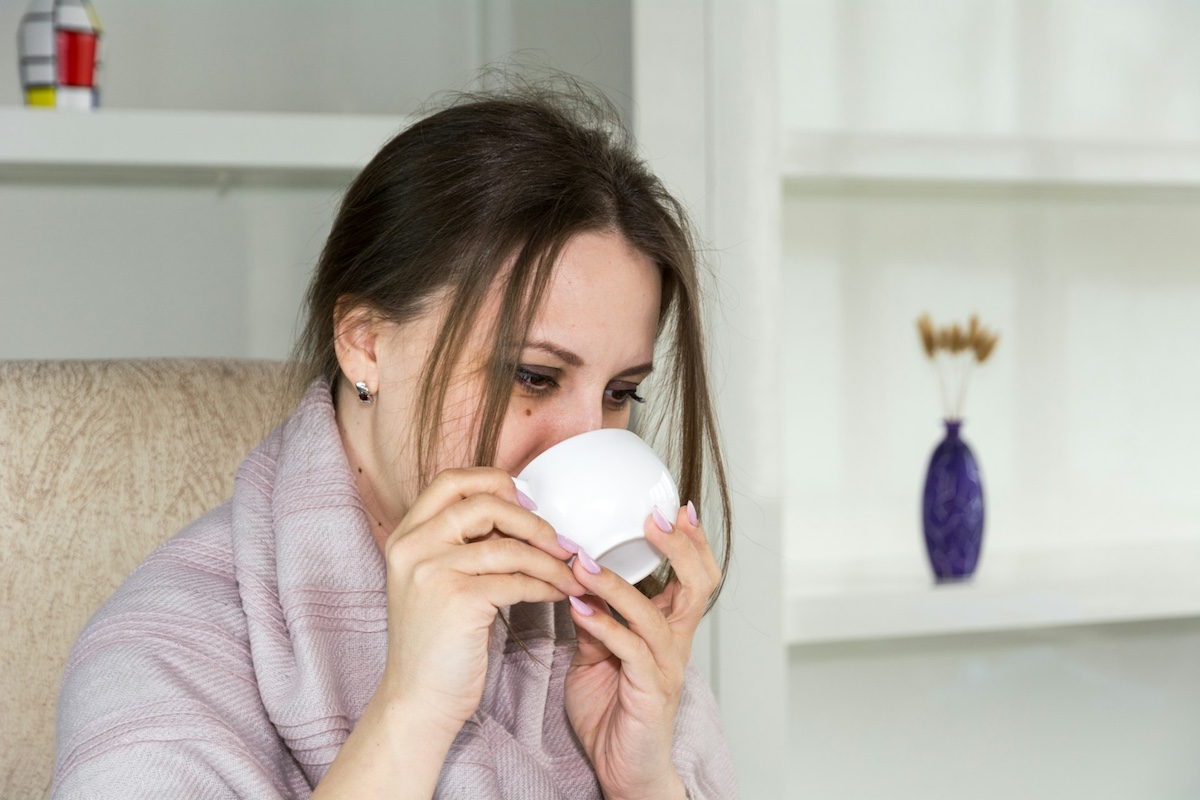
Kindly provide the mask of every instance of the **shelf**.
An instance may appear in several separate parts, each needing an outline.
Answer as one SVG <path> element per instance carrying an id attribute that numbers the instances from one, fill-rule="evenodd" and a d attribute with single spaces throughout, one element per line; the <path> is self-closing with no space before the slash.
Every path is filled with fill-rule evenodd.
<path id="1" fill-rule="evenodd" d="M 71 112 L 7 107 L 0 109 L 0 178 L 32 179 L 60 177 L 125 176 L 152 176 L 157 173 L 251 174 L 260 176 L 349 178 L 365 165 L 385 141 L 409 122 L 403 116 L 166 111 L 104 109 L 94 112 Z"/>
<path id="2" fill-rule="evenodd" d="M 797 183 L 929 183 L 1082 187 L 1129 187 L 1200 188 L 1200 145 L 1055 141 L 1001 137 L 956 137 L 823 134 L 800 131 L 785 131 L 780 144 L 781 171 L 786 181 Z"/>
<path id="3" fill-rule="evenodd" d="M 1014 630 L 1194 617 L 1200 617 L 1200 542 L 1165 543 L 1082 547 L 1031 552 L 985 552 L 975 578 L 970 583 L 934 585 L 927 565 L 920 557 L 828 563 L 792 563 L 786 573 L 785 639 L 795 645 Z"/>

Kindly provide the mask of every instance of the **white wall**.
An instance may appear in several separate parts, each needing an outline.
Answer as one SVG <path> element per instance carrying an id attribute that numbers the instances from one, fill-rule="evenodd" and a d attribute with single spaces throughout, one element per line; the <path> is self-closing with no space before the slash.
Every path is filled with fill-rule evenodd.
<path id="1" fill-rule="evenodd" d="M 0 358 L 104 358 L 170 356 L 280 358 L 288 352 L 304 286 L 328 229 L 340 191 L 336 186 L 283 190 L 243 187 L 222 192 L 207 186 L 13 185 L 0 183 L 0 236 L 3 240 L 0 278 Z M 52 231 L 51 220 L 69 223 L 66 235 Z"/>

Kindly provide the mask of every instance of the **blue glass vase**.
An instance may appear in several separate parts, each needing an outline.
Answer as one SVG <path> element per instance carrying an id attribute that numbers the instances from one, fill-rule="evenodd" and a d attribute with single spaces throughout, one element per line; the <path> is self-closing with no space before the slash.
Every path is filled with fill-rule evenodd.
<path id="1" fill-rule="evenodd" d="M 977 462 L 970 448 L 960 436 L 961 420 L 949 419 L 945 421 L 946 435 L 932 454 L 925 484 L 923 501 L 923 525 L 926 547 L 931 566 L 938 582 L 960 581 L 971 577 L 975 571 L 980 553 L 984 526 L 984 502 L 982 485 Z"/>

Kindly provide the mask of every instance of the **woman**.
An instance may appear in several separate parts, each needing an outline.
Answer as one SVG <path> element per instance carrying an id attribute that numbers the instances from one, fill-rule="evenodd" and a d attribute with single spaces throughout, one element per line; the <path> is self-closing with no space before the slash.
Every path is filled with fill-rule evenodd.
<path id="1" fill-rule="evenodd" d="M 157 550 L 88 624 L 69 661 L 59 702 L 55 796 L 698 798 L 735 796 L 732 771 L 711 693 L 688 661 L 695 629 L 724 577 L 691 504 L 651 515 L 644 530 L 670 566 L 635 590 L 537 517 L 511 480 L 535 455 L 571 435 L 601 427 L 625 427 L 653 370 L 658 417 L 643 419 L 645 431 L 668 427 L 682 494 L 698 501 L 707 461 L 727 520 L 728 503 L 705 375 L 695 260 L 684 213 L 633 153 L 609 108 L 579 93 L 529 90 L 465 99 L 401 132 L 366 167 L 345 196 L 308 293 L 308 323 L 297 350 L 304 396 L 298 408 L 239 468 L 233 497 Z"/>

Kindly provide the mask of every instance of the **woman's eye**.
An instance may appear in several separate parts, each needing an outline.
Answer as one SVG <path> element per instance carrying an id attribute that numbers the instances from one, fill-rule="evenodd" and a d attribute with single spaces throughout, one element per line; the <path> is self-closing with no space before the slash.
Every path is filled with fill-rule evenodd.
<path id="1" fill-rule="evenodd" d="M 517 367 L 515 374 L 515 381 L 523 388 L 531 393 L 535 393 L 547 391 L 555 385 L 554 376 L 524 367 Z"/>
<path id="2" fill-rule="evenodd" d="M 638 403 L 643 403 L 645 399 L 636 393 L 637 387 L 623 388 L 609 387 L 605 392 L 606 399 L 614 406 L 619 408 L 625 406 L 630 399 Z"/>

